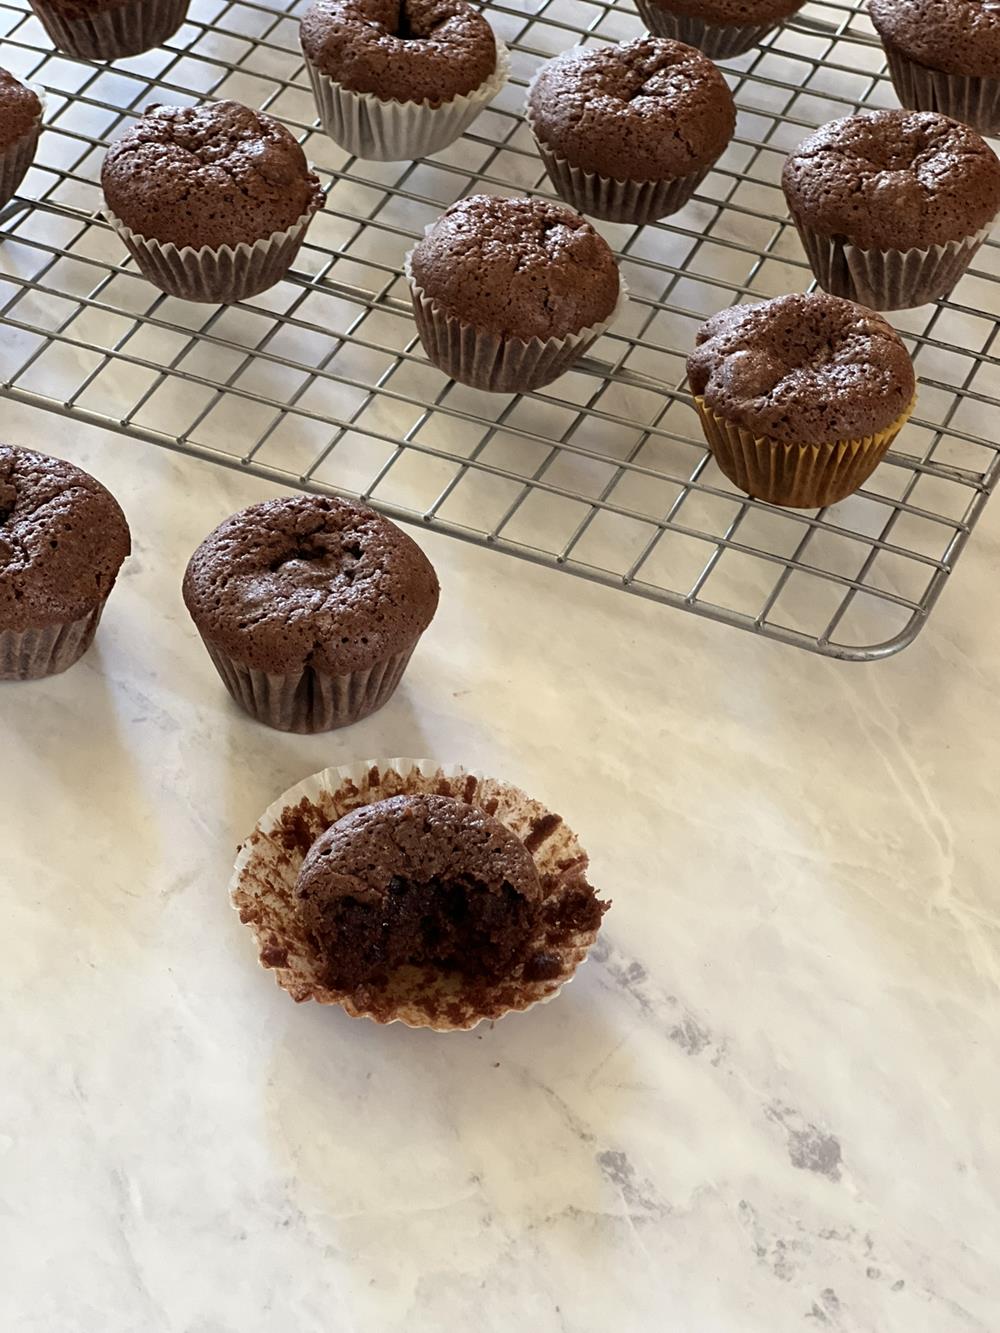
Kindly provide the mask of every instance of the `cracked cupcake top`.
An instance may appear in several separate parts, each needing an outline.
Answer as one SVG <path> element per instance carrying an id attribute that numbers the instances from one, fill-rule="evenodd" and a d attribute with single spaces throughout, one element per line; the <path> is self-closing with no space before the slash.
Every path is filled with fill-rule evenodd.
<path id="1" fill-rule="evenodd" d="M 193 107 L 153 106 L 109 148 L 102 169 L 102 185 L 108 206 L 129 228 L 147 238 L 192 247 L 250 244 L 292 226 L 302 215 L 320 207 L 324 196 L 318 177 L 309 170 L 303 151 L 289 131 L 273 118 L 230 100 Z"/>
<path id="2" fill-rule="evenodd" d="M 385 101 L 441 103 L 476 90 L 494 74 L 497 62 L 496 42 L 490 25 L 467 0 L 317 0 L 302 18 L 300 29 L 301 48 L 311 64 L 349 90 L 372 94 Z"/>
<path id="3" fill-rule="evenodd" d="M 510 198 L 476 195 L 457 201 L 433 224 L 411 253 L 411 269 L 414 282 L 450 316 L 479 329 L 522 340 L 562 338 L 609 318 L 621 292 L 618 268 L 610 247 L 587 221 L 567 207 L 540 199 Z"/>
<path id="4" fill-rule="evenodd" d="M 110 492 L 92 476 L 68 462 L 24 449 L 0 444 L 0 628 L 22 630 L 77 620 L 93 611 L 111 592 L 121 565 L 130 552 L 130 532 L 122 510 Z"/>
<path id="5" fill-rule="evenodd" d="M 680 42 L 648 36 L 630 42 L 597 48 L 575 48 L 542 65 L 529 91 L 528 108 L 533 130 L 548 148 L 582 170 L 621 180 L 654 180 L 684 177 L 714 162 L 724 150 L 735 130 L 736 112 L 730 89 L 716 66 L 700 52 Z"/>
<path id="6" fill-rule="evenodd" d="M 985 140 L 971 128 L 938 113 L 885 110 L 843 118 L 826 124 L 802 142 L 787 159 L 781 180 L 792 216 L 823 236 L 840 237 L 863 249 L 920 249 L 965 238 L 986 227 L 1000 211 L 1000 162 Z"/>
<path id="7" fill-rule="evenodd" d="M 909 355 L 897 334 L 880 315 L 850 301 L 823 293 L 788 295 L 758 304 L 736 306 L 720 311 L 701 326 L 687 364 L 690 387 L 714 413 L 756 434 L 791 444 L 819 444 L 861 438 L 887 429 L 904 414 L 915 394 L 915 377 Z"/>
<path id="8" fill-rule="evenodd" d="M 881 38 L 889 42 L 910 59 L 929 68 L 962 76 L 1000 78 L 1000 5 L 993 0 L 868 0 L 873 25 Z"/>
<path id="9" fill-rule="evenodd" d="M 284 674 L 310 667 L 334 675 L 367 668 L 409 647 L 430 623 L 438 605 L 439 585 L 432 566 L 418 546 L 401 529 L 374 511 L 341 499 L 301 495 L 267 501 L 248 507 L 227 519 L 207 537 L 192 556 L 183 579 L 183 600 L 203 637 L 250 668 Z"/>

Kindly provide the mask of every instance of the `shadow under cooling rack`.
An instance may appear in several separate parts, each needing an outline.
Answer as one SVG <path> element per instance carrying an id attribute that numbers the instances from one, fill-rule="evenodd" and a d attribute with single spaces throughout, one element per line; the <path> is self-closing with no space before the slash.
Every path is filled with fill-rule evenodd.
<path id="1" fill-rule="evenodd" d="M 896 105 L 881 51 L 864 16 L 848 4 L 809 4 L 763 48 L 723 65 L 740 109 L 736 137 L 691 204 L 666 222 L 645 228 L 599 224 L 618 254 L 632 297 L 624 318 L 571 373 L 537 394 L 492 397 L 455 384 L 426 363 L 417 340 L 402 270 L 403 257 L 425 225 L 458 197 L 475 191 L 548 193 L 548 183 L 520 113 L 526 84 L 540 60 L 577 42 L 627 39 L 643 31 L 633 10 L 590 0 L 530 0 L 486 6 L 490 21 L 512 49 L 513 80 L 463 139 L 428 161 L 382 165 L 351 159 L 319 132 L 298 46 L 297 17 L 304 7 L 194 0 L 188 21 L 167 47 L 110 67 L 71 60 L 52 51 L 37 20 L 23 6 L 0 2 L 2 64 L 47 90 L 46 130 L 21 195 L 0 214 L 0 389 L 6 396 L 294 487 L 363 496 L 388 514 L 826 655 L 863 661 L 885 656 L 911 641 L 924 623 L 996 483 L 1000 464 L 986 419 L 1000 404 L 1000 361 L 995 342 L 1000 250 L 988 242 L 948 302 L 891 317 L 909 345 L 920 378 L 917 412 L 864 490 L 837 506 L 814 512 L 778 510 L 734 491 L 706 452 L 684 384 L 684 361 L 697 323 L 725 304 L 807 289 L 812 282 L 778 185 L 783 157 L 811 127 L 858 108 Z M 233 307 L 201 307 L 168 298 L 145 283 L 100 215 L 99 169 L 105 146 L 132 117 L 152 102 L 191 102 L 228 96 L 266 109 L 292 127 L 330 190 L 292 275 L 265 295 Z"/>

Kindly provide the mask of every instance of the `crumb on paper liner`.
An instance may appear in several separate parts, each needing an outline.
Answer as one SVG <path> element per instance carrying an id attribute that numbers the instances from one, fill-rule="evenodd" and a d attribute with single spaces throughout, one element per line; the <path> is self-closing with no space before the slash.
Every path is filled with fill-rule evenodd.
<path id="1" fill-rule="evenodd" d="M 309 846 L 327 827 L 356 808 L 401 794 L 437 794 L 451 796 L 483 808 L 516 834 L 534 857 L 545 899 L 585 879 L 588 859 L 576 836 L 557 815 L 513 785 L 453 765 L 440 766 L 424 759 L 369 760 L 320 772 L 289 789 L 270 806 L 238 852 L 231 884 L 232 904 L 255 937 L 261 965 L 274 972 L 277 983 L 296 1000 L 341 1005 L 350 1016 L 445 1031 L 462 1030 L 553 998 L 584 960 L 597 935 L 597 929 L 567 933 L 556 945 L 544 945 L 561 964 L 555 976 L 537 980 L 525 979 L 517 968 L 512 976 L 491 984 L 479 982 L 473 996 L 468 981 L 432 968 L 400 967 L 383 985 L 338 992 L 321 984 L 320 966 L 300 927 L 295 890 L 298 873 Z"/>

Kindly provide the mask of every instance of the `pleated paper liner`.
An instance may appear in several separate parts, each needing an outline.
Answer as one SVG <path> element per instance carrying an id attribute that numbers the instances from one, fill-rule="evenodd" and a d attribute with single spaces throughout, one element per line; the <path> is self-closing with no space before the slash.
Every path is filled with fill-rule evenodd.
<path id="1" fill-rule="evenodd" d="M 59 50 L 78 58 L 105 61 L 142 53 L 159 46 L 181 26 L 187 14 L 189 0 L 121 0 L 102 9 L 92 5 L 87 17 L 69 17 L 60 6 L 51 4 L 44 0 L 31 0 L 32 7 L 53 43 Z M 78 6 L 81 12 L 87 6 Z"/>
<path id="2" fill-rule="evenodd" d="M 107 599 L 103 599 L 92 611 L 74 621 L 20 630 L 9 629 L 0 631 L 0 681 L 25 681 L 39 679 L 64 672 L 79 660 L 92 644 Z"/>
<path id="3" fill-rule="evenodd" d="M 527 392 L 552 382 L 569 369 L 621 316 L 628 299 L 627 287 L 620 275 L 619 299 L 607 319 L 562 338 L 524 340 L 477 328 L 449 315 L 415 283 L 411 268 L 412 250 L 404 258 L 404 271 L 410 285 L 414 316 L 423 349 L 431 362 L 455 380 L 481 390 L 499 393 Z"/>
<path id="4" fill-rule="evenodd" d="M 387 703 L 396 689 L 412 654 L 417 639 L 403 651 L 390 656 L 365 669 L 337 674 L 324 673 L 310 666 L 293 673 L 270 673 L 250 667 L 234 658 L 203 636 L 203 642 L 222 680 L 233 699 L 257 721 L 280 731 L 311 734 L 345 727 L 375 712 Z"/>
<path id="5" fill-rule="evenodd" d="M 248 299 L 270 288 L 283 278 L 294 261 L 314 215 L 322 207 L 324 195 L 319 193 L 313 206 L 290 227 L 250 244 L 195 248 L 147 238 L 132 230 L 105 206 L 105 215 L 124 243 L 147 279 L 169 295 L 192 301 L 216 304 L 226 304 Z"/>
<path id="6" fill-rule="evenodd" d="M 711 59 L 715 60 L 732 58 L 750 51 L 780 25 L 781 20 L 772 20 L 763 24 L 715 24 L 695 16 L 677 13 L 653 0 L 636 0 L 636 6 L 643 21 L 649 31 L 658 36 L 678 40 L 698 49 Z"/>
<path id="7" fill-rule="evenodd" d="M 348 152 L 361 159 L 383 161 L 407 161 L 432 155 L 455 141 L 498 94 L 509 77 L 510 59 L 506 46 L 496 37 L 496 69 L 489 79 L 471 93 L 454 97 L 438 106 L 428 102 L 399 102 L 347 89 L 305 59 L 323 131 Z"/>
<path id="8" fill-rule="evenodd" d="M 533 856 L 546 897 L 582 880 L 589 861 L 576 836 L 559 817 L 512 785 L 459 766 L 443 766 L 428 760 L 395 758 L 365 761 L 320 772 L 289 789 L 269 807 L 239 850 L 230 887 L 232 903 L 254 935 L 261 963 L 295 1000 L 341 1005 L 350 1016 L 445 1031 L 463 1030 L 552 999 L 571 978 L 597 937 L 597 930 L 568 934 L 558 946 L 544 946 L 558 957 L 559 972 L 545 979 L 526 980 L 517 968 L 510 978 L 488 985 L 434 969 L 399 968 L 383 984 L 341 993 L 323 985 L 317 960 L 300 923 L 295 890 L 298 873 L 309 846 L 330 825 L 354 809 L 400 794 L 445 794 L 483 808 L 521 838 Z"/>
<path id="9" fill-rule="evenodd" d="M 901 416 L 886 430 L 867 437 L 819 444 L 790 444 L 759 436 L 715 414 L 698 394 L 693 399 L 707 440 L 719 468 L 734 485 L 752 497 L 778 506 L 808 509 L 825 507 L 844 499 L 862 486 L 877 466 L 912 413 L 915 398 Z"/>
<path id="10" fill-rule="evenodd" d="M 826 292 L 849 299 L 876 310 L 896 310 L 916 307 L 948 295 L 965 272 L 991 230 L 990 225 L 971 236 L 941 245 L 907 251 L 862 249 L 843 240 L 821 235 L 792 214 L 812 270 L 819 284 Z"/>
<path id="11" fill-rule="evenodd" d="M 924 66 L 910 59 L 886 40 L 884 46 L 892 82 L 900 102 L 904 107 L 920 111 L 936 111 L 968 124 L 984 135 L 1000 135 L 1000 79 L 944 73 Z"/>

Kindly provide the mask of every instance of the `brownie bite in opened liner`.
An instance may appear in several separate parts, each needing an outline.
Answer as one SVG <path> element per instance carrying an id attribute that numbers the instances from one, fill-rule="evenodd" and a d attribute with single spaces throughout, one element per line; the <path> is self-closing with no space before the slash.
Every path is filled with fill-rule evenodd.
<path id="1" fill-rule="evenodd" d="M 478 9 L 464 0 L 317 0 L 301 19 L 300 40 L 323 129 L 336 143 L 357 157 L 370 160 L 408 161 L 435 153 L 457 139 L 497 95 L 509 77 L 509 54 Z"/>
<path id="2" fill-rule="evenodd" d="M 341 1005 L 352 1016 L 448 1031 L 465 1029 L 552 998 L 572 976 L 594 942 L 606 907 L 587 881 L 588 857 L 561 818 L 510 784 L 455 766 L 439 766 L 427 760 L 387 759 L 325 770 L 288 790 L 270 806 L 239 850 L 231 884 L 232 903 L 254 934 L 261 964 L 295 1000 Z"/>
<path id="3" fill-rule="evenodd" d="M 949 293 L 979 250 L 1000 210 L 1000 159 L 973 128 L 935 112 L 884 110 L 831 121 L 806 138 L 788 157 L 781 177 L 786 200 L 815 275 L 824 290 L 882 311 L 923 305 Z"/>
<path id="4" fill-rule="evenodd" d="M 527 120 L 553 185 L 562 198 L 582 212 L 611 221 L 641 224 L 661 218 L 683 207 L 729 143 L 735 129 L 736 113 L 732 95 L 719 70 L 700 52 L 680 42 L 647 36 L 630 42 L 593 48 L 574 48 L 541 65 L 528 89 Z"/>
<path id="5" fill-rule="evenodd" d="M 749 51 L 773 32 L 783 21 L 801 8 L 803 0 L 636 0 L 636 6 L 643 21 L 652 33 L 681 41 L 699 49 L 711 59 L 729 59 Z"/>
<path id="6" fill-rule="evenodd" d="M 506 393 L 526 392 L 549 383 L 565 372 L 620 316 L 628 296 L 611 248 L 585 219 L 567 207 L 541 199 L 476 195 L 460 199 L 432 224 L 405 258 L 404 271 L 410 283 L 414 315 L 423 348 L 430 361 L 455 379 L 478 389 Z"/>
<path id="7" fill-rule="evenodd" d="M 108 149 L 101 175 L 108 218 L 147 278 L 170 295 L 199 302 L 226 303 L 247 299 L 278 283 L 294 261 L 310 223 L 325 197 L 318 177 L 310 170 L 301 148 L 289 131 L 272 117 L 230 100 L 194 107 L 152 106 Z"/>
<path id="8" fill-rule="evenodd" d="M 61 51 L 80 59 L 106 61 L 143 53 L 161 45 L 180 28 L 187 15 L 190 0 L 30 0 L 31 6 L 55 46 Z"/>
<path id="9" fill-rule="evenodd" d="M 15 194 L 34 159 L 42 127 L 44 111 L 44 93 L 26 85 L 5 70 L 0 68 L 0 205 L 6 204 Z"/>

